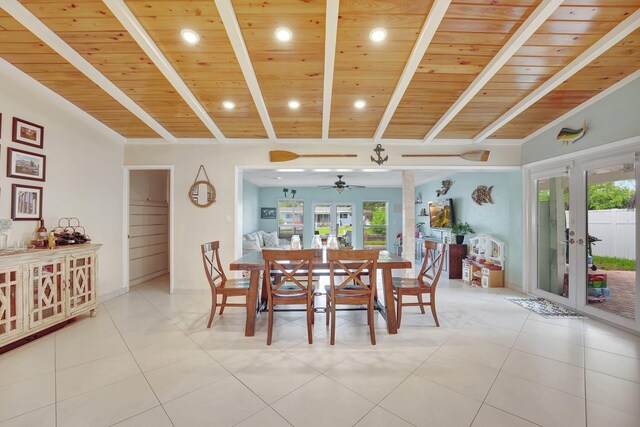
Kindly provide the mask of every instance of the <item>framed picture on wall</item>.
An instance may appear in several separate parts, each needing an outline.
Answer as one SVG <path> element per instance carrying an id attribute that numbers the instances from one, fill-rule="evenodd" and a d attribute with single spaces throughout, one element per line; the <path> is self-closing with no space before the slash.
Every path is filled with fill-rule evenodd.
<path id="1" fill-rule="evenodd" d="M 46 165 L 46 156 L 25 151 L 9 147 L 7 153 L 7 177 L 26 179 L 40 181 L 45 181 Z"/>
<path id="2" fill-rule="evenodd" d="M 43 188 L 39 187 L 19 184 L 12 184 L 11 209 L 12 219 L 16 221 L 24 221 L 39 220 L 42 216 L 42 208 Z"/>
<path id="3" fill-rule="evenodd" d="M 261 209 L 261 219 L 276 219 L 276 214 L 277 210 L 274 206 L 273 208 L 269 207 L 264 207 L 262 208 Z"/>
<path id="4" fill-rule="evenodd" d="M 12 137 L 12 141 L 15 142 L 28 145 L 39 148 L 43 148 L 44 136 L 44 127 L 15 117 L 13 118 Z"/>

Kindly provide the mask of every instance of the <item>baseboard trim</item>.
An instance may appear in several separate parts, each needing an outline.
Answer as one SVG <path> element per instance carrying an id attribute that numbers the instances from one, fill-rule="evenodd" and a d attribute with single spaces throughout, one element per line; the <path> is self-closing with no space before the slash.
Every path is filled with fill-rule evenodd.
<path id="1" fill-rule="evenodd" d="M 169 271 L 166 267 L 165 269 L 157 271 L 135 279 L 130 281 L 129 283 L 129 287 L 131 287 L 151 280 L 158 277 L 165 275 L 169 273 Z"/>
<path id="2" fill-rule="evenodd" d="M 117 290 L 103 295 L 99 295 L 98 298 L 98 302 L 101 303 L 119 296 L 124 294 L 128 292 L 128 288 L 122 288 Z"/>

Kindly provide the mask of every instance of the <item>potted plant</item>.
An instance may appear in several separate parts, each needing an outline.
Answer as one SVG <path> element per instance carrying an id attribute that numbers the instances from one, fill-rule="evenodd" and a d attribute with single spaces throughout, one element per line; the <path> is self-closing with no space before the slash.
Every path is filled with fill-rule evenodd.
<path id="1" fill-rule="evenodd" d="M 451 230 L 452 234 L 454 234 L 456 238 L 456 244 L 461 244 L 464 242 L 464 238 L 465 234 L 476 233 L 468 223 L 458 221 L 452 226 Z"/>

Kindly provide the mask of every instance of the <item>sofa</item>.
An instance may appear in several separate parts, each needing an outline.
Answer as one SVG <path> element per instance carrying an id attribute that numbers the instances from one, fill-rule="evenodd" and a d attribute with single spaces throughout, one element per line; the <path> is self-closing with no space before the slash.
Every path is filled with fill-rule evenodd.
<path id="1" fill-rule="evenodd" d="M 249 233 L 243 235 L 243 256 L 251 252 L 261 252 L 263 248 L 272 249 L 290 249 L 290 245 L 288 241 L 284 239 L 278 239 L 277 232 L 268 233 L 262 230 Z"/>

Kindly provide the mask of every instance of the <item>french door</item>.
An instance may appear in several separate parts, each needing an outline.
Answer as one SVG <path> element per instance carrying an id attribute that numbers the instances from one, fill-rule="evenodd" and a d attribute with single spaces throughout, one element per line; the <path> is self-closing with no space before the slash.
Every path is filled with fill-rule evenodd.
<path id="1" fill-rule="evenodd" d="M 640 217 L 636 206 L 640 167 L 636 153 L 629 151 L 613 154 L 577 158 L 573 161 L 546 167 L 531 168 L 528 173 L 528 262 L 529 292 L 631 329 L 640 330 L 640 310 L 637 298 L 640 294 L 640 282 L 637 274 L 640 246 L 640 229 L 636 226 Z"/>
<path id="2" fill-rule="evenodd" d="M 352 246 L 355 238 L 353 225 L 354 217 L 354 205 L 351 203 L 335 202 L 314 202 L 314 233 L 320 235 L 324 238 L 331 234 L 335 235 L 343 242 L 345 246 Z"/>

